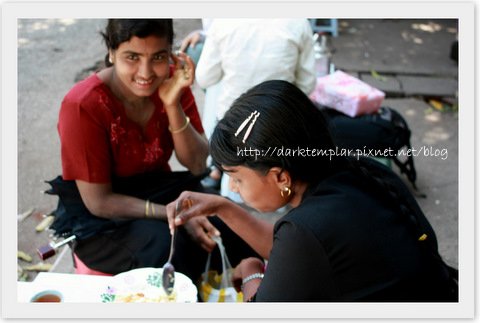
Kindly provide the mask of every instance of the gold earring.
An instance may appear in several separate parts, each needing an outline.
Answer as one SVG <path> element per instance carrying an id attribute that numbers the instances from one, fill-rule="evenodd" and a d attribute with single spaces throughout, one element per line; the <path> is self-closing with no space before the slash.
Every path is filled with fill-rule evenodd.
<path id="1" fill-rule="evenodd" d="M 292 192 L 290 188 L 287 186 L 285 186 L 280 192 L 280 193 L 282 197 L 283 198 L 288 197 L 290 196 Z"/>
<path id="2" fill-rule="evenodd" d="M 111 56 L 109 56 L 109 63 L 112 64 L 113 64 L 113 61 Z"/>

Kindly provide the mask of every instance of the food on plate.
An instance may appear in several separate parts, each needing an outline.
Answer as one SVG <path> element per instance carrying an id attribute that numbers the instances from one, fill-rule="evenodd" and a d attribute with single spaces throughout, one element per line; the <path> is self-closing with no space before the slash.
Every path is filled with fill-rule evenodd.
<path id="1" fill-rule="evenodd" d="M 176 294 L 175 292 L 170 295 L 162 294 L 148 297 L 144 293 L 140 292 L 135 292 L 137 293 L 118 294 L 115 296 L 114 303 L 140 303 L 163 302 L 176 302 Z"/>
<path id="2" fill-rule="evenodd" d="M 196 302 L 198 292 L 195 286 L 189 278 L 183 274 L 176 272 L 175 275 L 176 278 L 173 292 L 168 296 L 162 286 L 162 268 L 139 268 L 115 275 L 102 294 L 100 294 L 100 300 L 104 303 L 125 303 L 170 302 L 189 303 Z"/>

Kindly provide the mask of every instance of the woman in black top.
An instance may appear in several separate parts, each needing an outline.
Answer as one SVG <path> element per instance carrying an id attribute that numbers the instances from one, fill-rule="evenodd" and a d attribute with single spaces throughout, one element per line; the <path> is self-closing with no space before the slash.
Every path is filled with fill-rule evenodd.
<path id="1" fill-rule="evenodd" d="M 221 197 L 184 191 L 177 201 L 167 206 L 170 227 L 181 225 L 189 218 L 201 215 L 217 215 L 254 249 L 268 261 L 266 269 L 259 259 L 245 258 L 235 269 L 234 280 L 241 283 L 245 300 L 270 301 L 457 301 L 457 287 L 451 276 L 450 269 L 438 255 L 436 235 L 415 200 L 401 180 L 389 169 L 372 160 L 333 155 L 335 148 L 323 115 L 299 89 L 285 81 L 267 81 L 253 88 L 236 100 L 231 108 L 217 126 L 211 138 L 211 154 L 217 166 L 231 176 L 230 189 L 239 193 L 247 204 L 262 212 L 273 211 L 288 204 L 292 209 L 273 226 L 252 216 L 239 206 Z"/>

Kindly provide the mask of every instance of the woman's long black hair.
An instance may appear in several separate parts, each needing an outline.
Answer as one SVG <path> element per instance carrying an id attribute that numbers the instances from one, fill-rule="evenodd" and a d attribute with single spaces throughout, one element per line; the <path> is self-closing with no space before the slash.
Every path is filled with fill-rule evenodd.
<path id="1" fill-rule="evenodd" d="M 298 180 L 310 183 L 317 181 L 328 174 L 333 166 L 339 164 L 334 161 L 336 157 L 327 155 L 335 149 L 324 115 L 301 90 L 287 81 L 271 80 L 262 83 L 252 88 L 237 99 L 219 122 L 212 135 L 210 143 L 211 155 L 216 166 L 222 170 L 222 166 L 245 166 L 265 173 L 272 167 L 279 167 L 289 172 L 293 181 Z M 259 114 L 245 143 L 242 142 L 249 124 L 236 136 L 237 129 L 256 110 Z"/>
<path id="2" fill-rule="evenodd" d="M 169 44 L 172 45 L 174 36 L 173 27 L 173 19 L 109 19 L 105 31 L 101 33 L 108 50 L 116 50 L 121 43 L 128 41 L 135 36 L 140 38 L 144 38 L 153 35 L 166 38 Z M 105 63 L 107 67 L 112 65 L 109 61 L 109 55 L 108 52 L 105 58 Z"/>
<path id="3" fill-rule="evenodd" d="M 379 197 L 383 196 L 385 200 L 397 206 L 414 227 L 418 224 L 412 213 L 421 212 L 406 188 L 402 185 L 387 183 L 384 179 L 390 171 L 374 165 L 368 159 L 358 160 L 335 154 L 336 146 L 330 133 L 327 118 L 302 91 L 289 82 L 277 80 L 264 82 L 252 88 L 237 99 L 216 127 L 210 139 L 210 150 L 214 164 L 221 169 L 225 166 L 243 166 L 266 173 L 271 167 L 280 167 L 290 173 L 293 181 L 299 180 L 309 184 L 314 184 L 337 171 L 347 170 L 358 175 L 365 184 L 375 189 Z M 243 143 L 244 134 L 248 126 L 236 136 L 237 128 L 255 111 L 260 113 L 245 143 Z M 399 201 L 402 195 L 411 197 L 408 201 Z M 305 155 L 300 154 L 300 149 L 304 149 Z M 307 156 L 307 149 L 311 151 Z"/>

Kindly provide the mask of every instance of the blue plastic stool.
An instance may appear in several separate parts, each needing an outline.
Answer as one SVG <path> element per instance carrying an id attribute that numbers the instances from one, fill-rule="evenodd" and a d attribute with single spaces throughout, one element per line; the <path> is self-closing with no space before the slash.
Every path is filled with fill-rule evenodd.
<path id="1" fill-rule="evenodd" d="M 330 32 L 333 37 L 337 37 L 338 35 L 338 19 L 309 19 L 313 32 L 316 33 Z M 324 25 L 317 25 L 317 20 L 324 20 L 328 21 L 328 24 Z"/>

